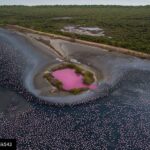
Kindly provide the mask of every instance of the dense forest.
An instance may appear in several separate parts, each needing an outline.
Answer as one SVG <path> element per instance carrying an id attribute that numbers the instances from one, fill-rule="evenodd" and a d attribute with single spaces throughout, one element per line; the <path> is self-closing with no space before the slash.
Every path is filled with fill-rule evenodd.
<path id="1" fill-rule="evenodd" d="M 150 6 L 140 6 L 134 7 L 124 6 L 36 6 L 32 7 L 22 6 L 0 6 L 0 25 L 12 24 L 19 25 L 46 32 L 65 35 L 70 36 L 81 39 L 88 40 L 100 43 L 104 43 L 116 46 L 118 46 L 148 53 L 150 53 Z M 90 26 L 99 27 L 104 29 L 105 33 L 105 37 L 93 37 L 85 35 L 80 35 L 68 33 L 64 33 L 59 30 L 67 25 L 80 25 L 85 27 Z M 70 19 L 53 19 L 56 17 L 73 17 Z"/>

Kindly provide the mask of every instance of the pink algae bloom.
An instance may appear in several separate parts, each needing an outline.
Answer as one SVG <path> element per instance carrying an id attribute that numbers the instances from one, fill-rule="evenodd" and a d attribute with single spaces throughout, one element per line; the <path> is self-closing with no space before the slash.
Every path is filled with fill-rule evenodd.
<path id="1" fill-rule="evenodd" d="M 57 70 L 52 73 L 53 77 L 61 82 L 62 82 L 63 86 L 63 89 L 66 90 L 71 90 L 77 88 L 83 88 L 96 89 L 96 85 L 89 85 L 89 86 L 83 83 L 83 76 L 76 73 L 74 69 L 67 68 L 63 69 Z"/>

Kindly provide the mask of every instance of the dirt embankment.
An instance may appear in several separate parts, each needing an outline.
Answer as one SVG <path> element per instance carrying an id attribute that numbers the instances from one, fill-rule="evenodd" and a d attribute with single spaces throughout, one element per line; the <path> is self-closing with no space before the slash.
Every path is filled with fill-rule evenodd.
<path id="1" fill-rule="evenodd" d="M 130 55 L 144 59 L 150 59 L 150 54 L 148 54 L 141 52 L 137 52 L 133 50 L 123 48 L 119 47 L 117 47 L 109 45 L 103 44 L 92 42 L 87 41 L 83 40 L 75 39 L 68 37 L 60 35 L 53 34 L 49 33 L 45 33 L 45 32 L 38 31 L 31 29 L 16 25 L 7 25 L 6 28 L 16 30 L 22 32 L 30 32 L 42 35 L 44 35 L 48 36 L 52 38 L 60 39 L 64 40 L 78 43 L 83 44 L 90 46 L 92 46 L 105 49 L 109 51 L 112 51 L 121 53 L 125 54 Z"/>

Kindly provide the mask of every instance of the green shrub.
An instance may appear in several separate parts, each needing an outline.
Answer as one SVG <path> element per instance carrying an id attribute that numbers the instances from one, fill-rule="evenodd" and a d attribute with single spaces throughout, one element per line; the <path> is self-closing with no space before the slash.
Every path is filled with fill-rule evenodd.
<path id="1" fill-rule="evenodd" d="M 54 86 L 58 88 L 60 90 L 64 89 L 63 88 L 63 87 L 62 83 L 58 80 L 54 79 L 54 77 L 49 73 L 45 73 L 43 76 L 46 80 Z"/>
<path id="2" fill-rule="evenodd" d="M 50 73 L 47 73 L 43 75 L 44 78 L 50 83 L 51 83 L 52 77 Z"/>
<path id="3" fill-rule="evenodd" d="M 77 74 L 82 74 L 83 70 L 81 68 L 77 67 L 76 66 L 75 71 Z"/>
<path id="4" fill-rule="evenodd" d="M 94 77 L 92 73 L 88 71 L 86 71 L 83 76 L 83 82 L 88 85 L 92 84 L 94 81 Z"/>
<path id="5" fill-rule="evenodd" d="M 83 82 L 88 85 L 92 84 L 94 81 L 94 79 L 87 76 L 84 76 Z"/>
<path id="6" fill-rule="evenodd" d="M 76 88 L 69 91 L 69 92 L 75 95 L 76 95 L 84 91 L 88 90 L 88 88 L 77 88 L 79 89 Z"/>
<path id="7" fill-rule="evenodd" d="M 63 90 L 63 85 L 62 84 L 59 80 L 53 79 L 51 82 L 52 85 L 56 87 L 57 87 L 58 90 Z"/>
<path id="8" fill-rule="evenodd" d="M 150 46 L 149 42 L 150 28 L 149 30 L 150 24 L 149 18 L 150 10 L 150 6 L 141 6 L 133 7 L 123 6 L 125 7 L 119 6 L 55 6 L 31 7 L 23 6 L 25 7 L 19 6 L 1 6 L 0 11 L 0 24 L 14 24 L 41 31 L 64 35 L 71 37 L 73 42 L 77 39 L 81 39 L 100 43 L 111 44 L 111 45 L 124 47 L 138 51 L 146 52 L 150 54 Z M 67 24 L 71 25 L 92 26 L 96 26 L 104 29 L 105 33 L 105 37 L 93 37 L 85 35 L 78 35 L 78 34 L 62 32 L 60 31 L 63 27 L 69 25 Z M 59 20 L 55 21 L 51 19 L 55 17 L 59 17 L 68 16 L 73 18 L 69 20 Z"/>

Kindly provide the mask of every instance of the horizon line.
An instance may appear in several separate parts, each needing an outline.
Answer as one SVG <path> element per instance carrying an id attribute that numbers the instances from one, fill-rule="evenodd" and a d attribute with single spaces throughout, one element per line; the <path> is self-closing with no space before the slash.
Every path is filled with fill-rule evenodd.
<path id="1" fill-rule="evenodd" d="M 123 5 L 115 4 L 91 4 L 93 5 L 87 4 L 41 4 L 43 5 L 39 4 L 33 5 L 35 4 L 31 5 L 25 5 L 27 4 L 24 5 L 20 4 L 22 5 L 16 4 L 9 4 L 1 5 L 0 3 L 0 6 L 25 6 L 29 7 L 36 6 L 130 6 L 132 7 L 136 6 L 134 7 L 139 6 L 150 6 L 150 4 L 138 5 L 125 5 L 121 4 Z"/>

